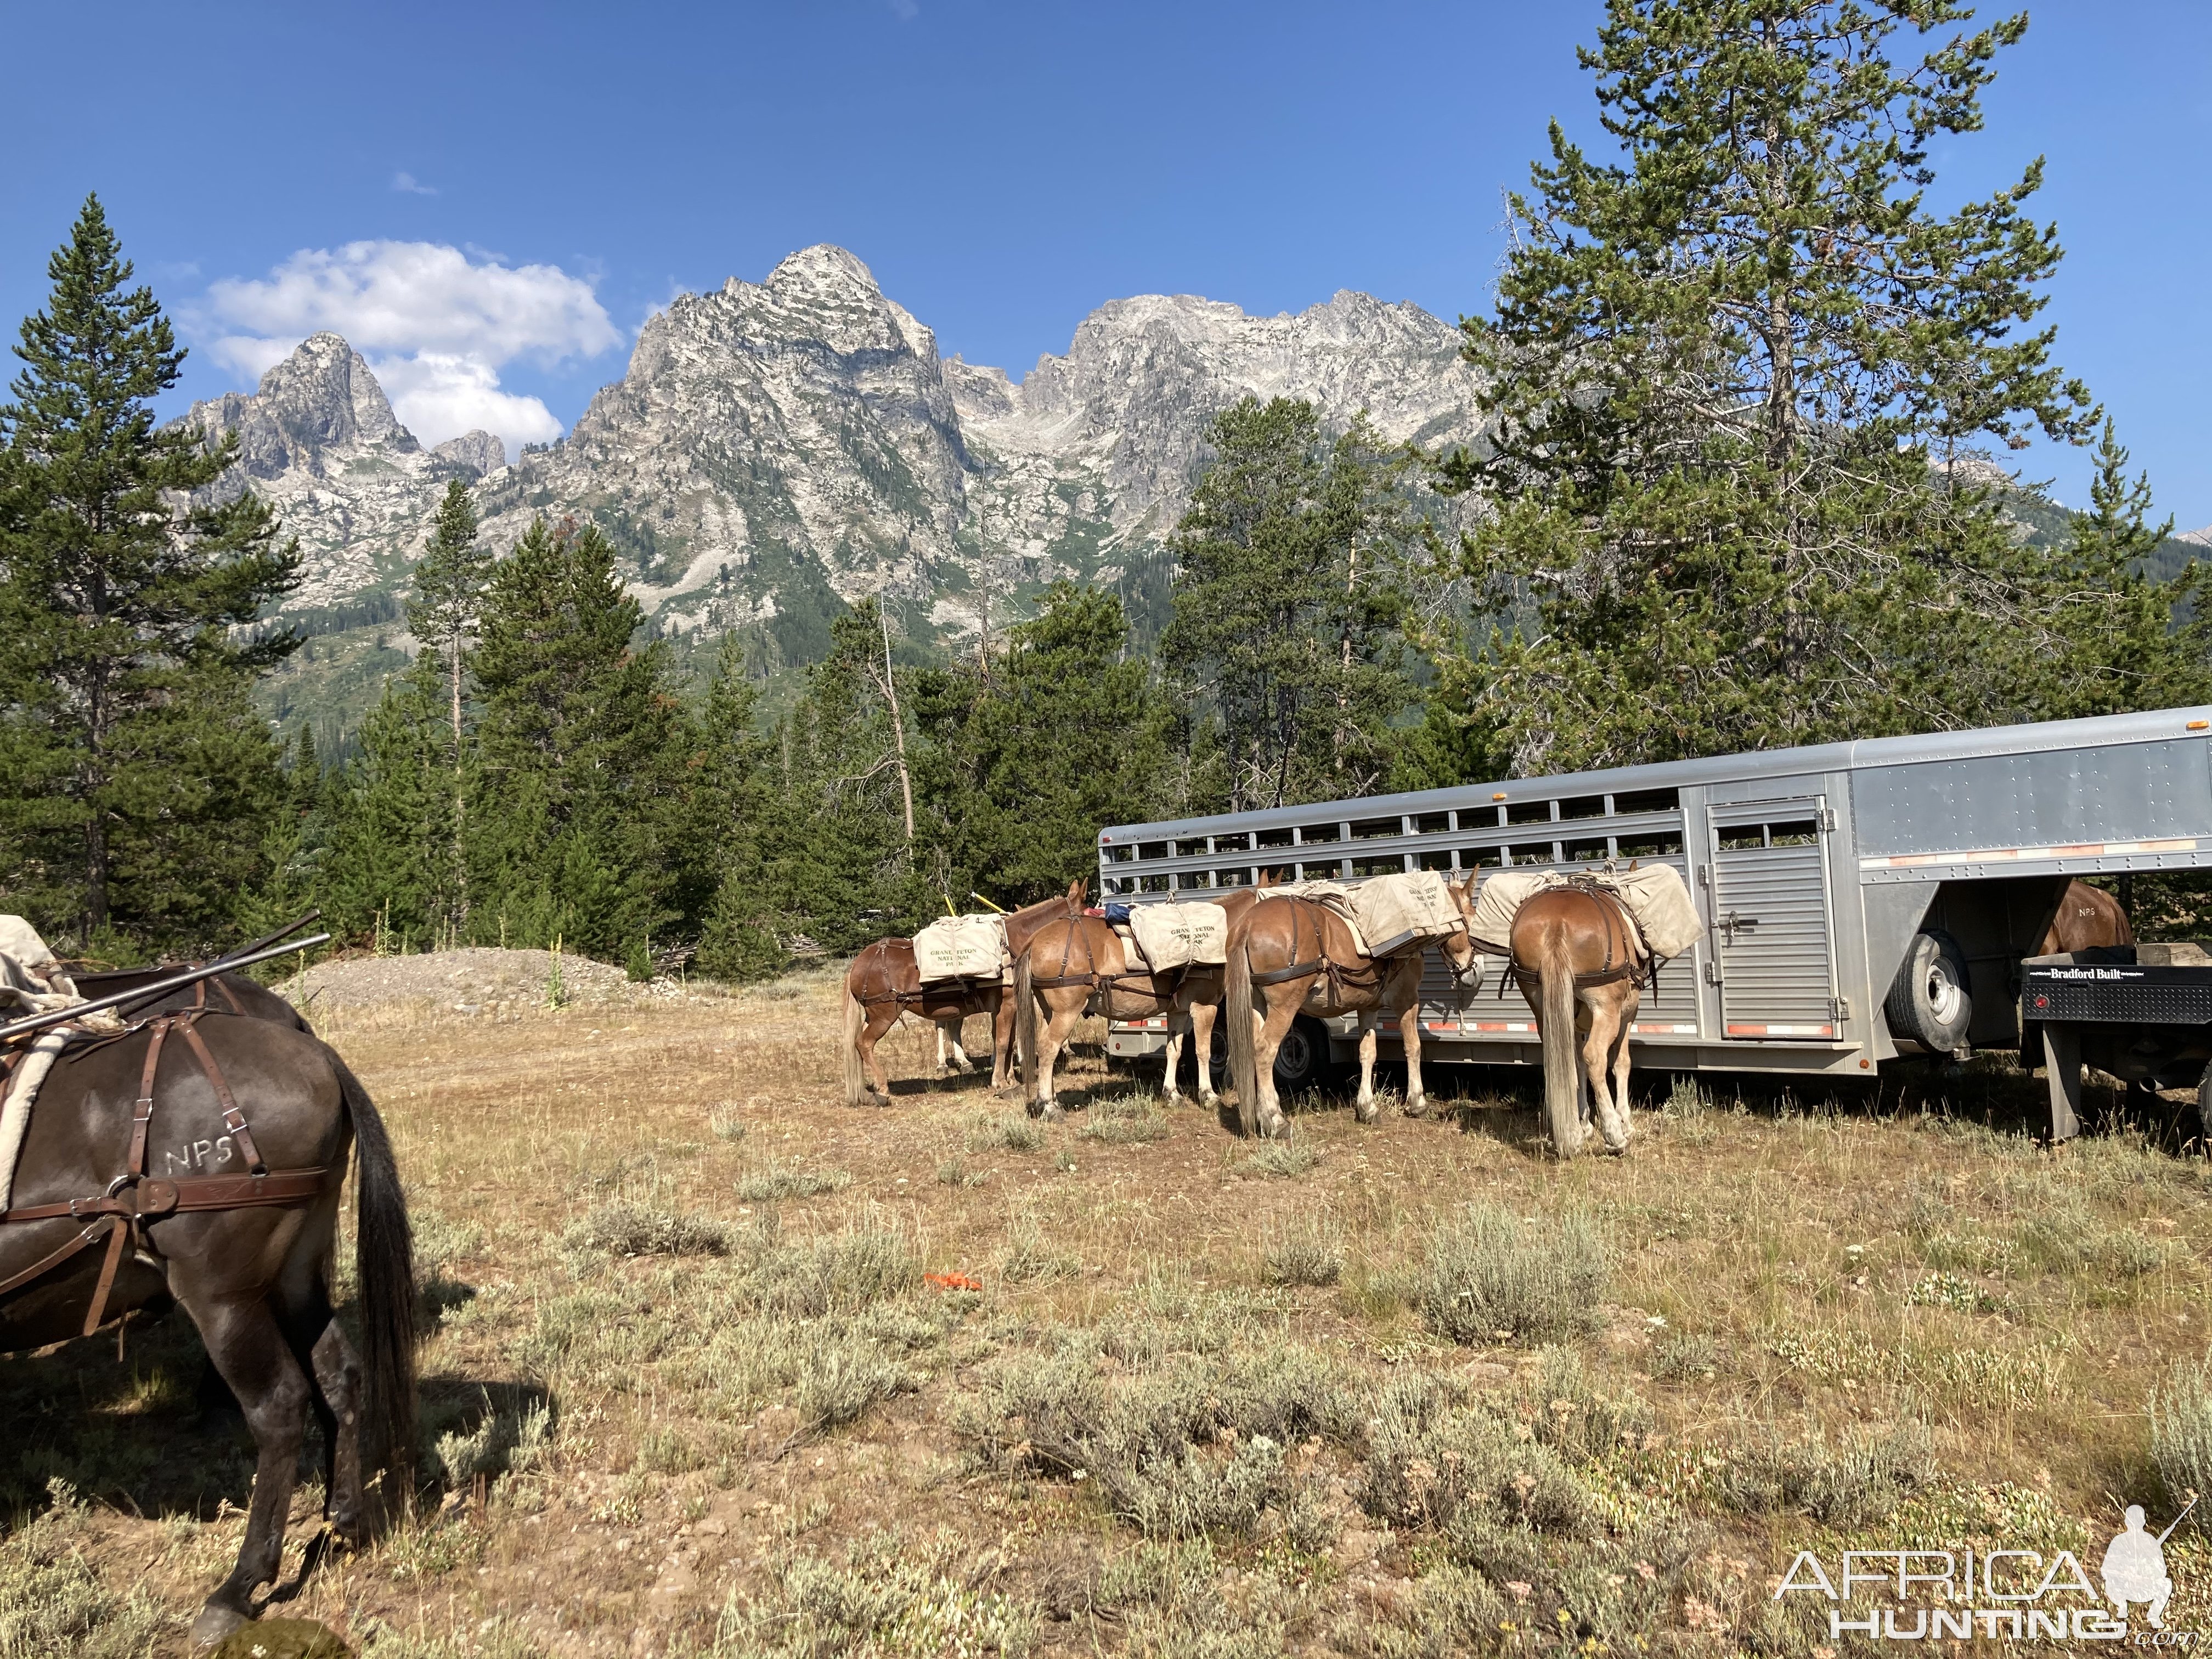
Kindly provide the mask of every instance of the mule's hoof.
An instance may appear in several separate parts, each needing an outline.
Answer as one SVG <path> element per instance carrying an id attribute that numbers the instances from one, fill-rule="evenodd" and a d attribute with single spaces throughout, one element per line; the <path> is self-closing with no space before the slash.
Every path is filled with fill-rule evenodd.
<path id="1" fill-rule="evenodd" d="M 1287 1141 L 1291 1138 L 1291 1127 L 1287 1119 L 1279 1114 L 1271 1114 L 1262 1118 L 1260 1127 L 1261 1138 Z"/>
<path id="2" fill-rule="evenodd" d="M 1411 1097 L 1406 1101 L 1403 1109 L 1405 1115 L 1416 1119 L 1425 1118 L 1430 1115 L 1430 1103 L 1425 1094 Z"/>
<path id="3" fill-rule="evenodd" d="M 1212 1110 L 1218 1110 L 1223 1103 L 1221 1097 L 1210 1090 L 1201 1091 L 1198 1098 L 1198 1103 L 1202 1109 Z"/>
<path id="4" fill-rule="evenodd" d="M 245 1613 L 216 1598 L 210 1598 L 191 1627 L 189 1641 L 197 1648 L 211 1647 L 248 1622 Z"/>
<path id="5" fill-rule="evenodd" d="M 1379 1108 L 1373 1099 L 1356 1101 L 1354 1106 L 1356 1120 L 1363 1124 L 1373 1124 L 1379 1117 Z"/>

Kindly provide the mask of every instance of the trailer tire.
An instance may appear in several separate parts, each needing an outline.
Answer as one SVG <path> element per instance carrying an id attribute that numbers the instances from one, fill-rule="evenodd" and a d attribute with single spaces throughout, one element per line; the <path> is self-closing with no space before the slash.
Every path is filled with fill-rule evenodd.
<path id="1" fill-rule="evenodd" d="M 1941 929 L 1926 929 L 1913 935 L 1883 1007 L 1892 1036 L 1900 1042 L 1911 1042 L 1929 1054 L 1952 1054 L 1966 1045 L 1973 1011 L 1966 957 L 1955 939 Z"/>
<path id="2" fill-rule="evenodd" d="M 1300 1016 L 1285 1035 L 1274 1060 L 1273 1076 L 1278 1091 L 1285 1095 L 1303 1092 L 1315 1086 L 1322 1079 L 1328 1066 L 1329 1047 L 1326 1029 L 1313 1020 Z"/>

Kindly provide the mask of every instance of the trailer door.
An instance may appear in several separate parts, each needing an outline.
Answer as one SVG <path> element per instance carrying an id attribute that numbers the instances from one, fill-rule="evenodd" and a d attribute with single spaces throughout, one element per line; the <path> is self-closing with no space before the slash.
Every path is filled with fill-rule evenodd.
<path id="1" fill-rule="evenodd" d="M 1830 818 L 1823 797 L 1812 796 L 1770 801 L 1717 804 L 1711 808 L 1709 926 L 1725 1037 L 1736 1040 L 1834 1039 L 1838 1029 L 1826 862 Z"/>

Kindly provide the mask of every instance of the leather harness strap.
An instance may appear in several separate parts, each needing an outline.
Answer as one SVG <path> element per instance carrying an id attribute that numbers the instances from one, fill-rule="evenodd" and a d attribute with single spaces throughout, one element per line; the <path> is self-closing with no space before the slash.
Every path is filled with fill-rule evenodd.
<path id="1" fill-rule="evenodd" d="M 1311 901 L 1287 894 L 1279 896 L 1293 906 L 1292 963 L 1285 967 L 1253 975 L 1250 981 L 1256 986 L 1271 985 L 1307 976 L 1326 976 L 1330 1003 L 1340 1002 L 1346 986 L 1366 991 L 1380 984 L 1386 972 L 1385 959 L 1369 958 L 1364 966 L 1346 966 L 1337 962 L 1328 954 L 1322 907 Z M 1313 959 L 1297 961 L 1298 946 L 1310 912 L 1314 928 Z"/>
<path id="2" fill-rule="evenodd" d="M 173 1214 L 295 1205 L 311 1201 L 342 1183 L 343 1171 L 322 1167 L 270 1171 L 261 1158 L 246 1118 L 196 1024 L 210 1012 L 202 996 L 198 1006 L 184 1012 L 156 1018 L 141 1028 L 98 1039 L 99 1047 L 143 1029 L 149 1033 L 122 1173 L 100 1194 L 0 1211 L 0 1224 L 66 1218 L 88 1223 L 75 1237 L 0 1282 L 0 1297 L 30 1284 L 99 1242 L 107 1247 L 82 1332 L 89 1336 L 100 1327 L 126 1246 L 152 1221 Z M 145 1166 L 157 1074 L 167 1037 L 180 1030 L 216 1094 L 227 1132 L 249 1170 L 244 1176 L 149 1179 Z M 11 1073 L 16 1055 L 8 1055 L 5 1065 Z"/>
<path id="3" fill-rule="evenodd" d="M 1562 889 L 1582 893 L 1596 902 L 1604 926 L 1605 967 L 1572 975 L 1576 989 L 1591 988 L 1626 979 L 1633 981 L 1640 988 L 1655 984 L 1659 963 L 1656 957 L 1649 957 L 1648 965 L 1639 966 L 1635 960 L 1633 926 L 1621 901 L 1615 894 L 1584 876 L 1569 877 Z M 1538 975 L 1516 960 L 1510 965 L 1512 978 L 1527 996 L 1528 986 L 1537 982 Z M 1503 998 L 1506 981 L 1501 975 L 1498 994 Z M 1615 938 L 1620 944 L 1616 962 Z"/>

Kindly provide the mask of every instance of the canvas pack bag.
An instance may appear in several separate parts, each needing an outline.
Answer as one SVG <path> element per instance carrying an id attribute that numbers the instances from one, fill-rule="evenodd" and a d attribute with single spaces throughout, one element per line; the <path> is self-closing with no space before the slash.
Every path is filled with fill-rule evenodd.
<path id="1" fill-rule="evenodd" d="M 1499 870 L 1483 879 L 1479 885 L 1469 927 L 1474 939 L 1486 949 L 1500 954 L 1509 954 L 1512 922 L 1521 906 L 1536 894 L 1564 884 L 1566 878 L 1554 872 L 1530 870 Z"/>
<path id="2" fill-rule="evenodd" d="M 919 981 L 925 984 L 952 980 L 999 980 L 1011 962 L 1003 919 L 994 913 L 944 917 L 925 927 L 913 939 Z"/>
<path id="3" fill-rule="evenodd" d="M 1155 973 L 1189 965 L 1219 965 L 1226 963 L 1228 921 L 1225 911 L 1217 904 L 1166 902 L 1131 906 L 1128 926 L 1139 951 Z"/>
<path id="4" fill-rule="evenodd" d="M 1672 958 L 1692 946 L 1704 930 L 1686 887 L 1680 873 L 1671 865 L 1654 864 L 1613 872 L 1599 879 L 1618 893 L 1651 953 L 1662 959 Z"/>
<path id="5" fill-rule="evenodd" d="M 1350 902 L 1371 956 L 1386 956 L 1460 932 L 1466 925 L 1449 891 L 1447 878 L 1434 870 L 1378 875 L 1350 888 Z"/>

